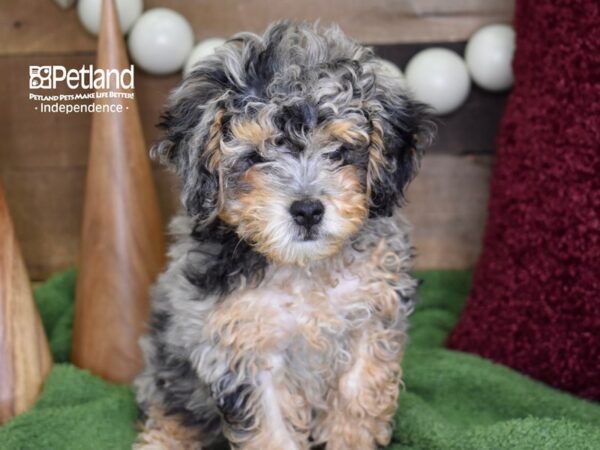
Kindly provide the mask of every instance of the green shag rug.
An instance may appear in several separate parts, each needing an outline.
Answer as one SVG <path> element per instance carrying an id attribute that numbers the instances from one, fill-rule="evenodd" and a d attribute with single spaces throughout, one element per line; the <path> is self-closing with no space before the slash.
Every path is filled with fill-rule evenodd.
<path id="1" fill-rule="evenodd" d="M 448 350 L 443 347 L 443 341 L 460 314 L 470 283 L 469 273 L 454 271 L 431 271 L 416 274 L 425 281 L 420 290 L 420 301 L 411 319 L 411 341 L 404 363 L 406 389 L 400 397 L 393 443 L 388 449 L 434 450 L 439 449 L 506 450 L 546 450 L 600 449 L 600 406 L 550 388 L 507 368 L 472 355 Z M 131 388 L 109 384 L 68 363 L 72 320 L 75 273 L 71 271 L 57 275 L 35 290 L 35 294 L 56 363 L 34 408 L 14 419 L 0 429 L 0 450 L 108 450 L 129 449 L 135 437 L 136 406 Z"/>

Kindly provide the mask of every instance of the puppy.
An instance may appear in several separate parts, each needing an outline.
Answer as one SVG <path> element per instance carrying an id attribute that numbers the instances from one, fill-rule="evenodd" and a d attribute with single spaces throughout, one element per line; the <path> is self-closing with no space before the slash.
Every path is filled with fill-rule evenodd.
<path id="1" fill-rule="evenodd" d="M 405 187 L 418 169 L 421 149 L 431 136 L 432 126 L 425 107 L 409 98 L 398 79 L 389 77 L 372 51 L 347 38 L 337 27 L 322 29 L 317 25 L 283 22 L 271 26 L 262 37 L 247 32 L 235 36 L 197 67 L 171 95 L 162 124 L 167 133 L 152 153 L 176 169 L 181 179 L 184 212 L 172 221 L 173 242 L 169 253 L 170 263 L 153 290 L 153 307 L 149 333 L 142 341 L 147 365 L 135 384 L 144 423 L 136 447 L 151 449 L 205 449 L 221 442 L 243 450 L 302 450 L 325 445 L 328 450 L 368 450 L 389 444 L 401 379 L 401 361 L 406 341 L 407 320 L 417 283 L 409 274 L 412 256 L 407 224 L 398 212 Z"/>

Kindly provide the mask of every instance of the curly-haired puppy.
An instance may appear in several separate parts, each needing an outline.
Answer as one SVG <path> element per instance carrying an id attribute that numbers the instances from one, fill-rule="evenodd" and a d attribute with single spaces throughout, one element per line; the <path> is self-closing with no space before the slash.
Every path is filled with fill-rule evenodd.
<path id="1" fill-rule="evenodd" d="M 325 444 L 328 450 L 369 450 L 389 443 L 401 379 L 401 361 L 406 340 L 406 320 L 417 283 L 408 273 L 412 257 L 407 225 L 397 210 L 405 187 L 418 168 L 420 148 L 432 131 L 424 107 L 407 97 L 399 80 L 389 77 L 372 51 L 347 38 L 337 27 L 284 23 L 273 24 L 262 37 L 248 33 L 238 34 L 211 57 L 201 62 L 172 94 L 162 122 L 167 134 L 153 152 L 176 169 L 181 179 L 185 213 L 173 220 L 169 266 L 154 288 L 150 331 L 143 341 L 147 367 L 137 380 L 138 398 L 145 422 L 136 447 L 158 449 L 203 449 L 227 440 L 233 448 L 249 450 L 299 450 Z"/>

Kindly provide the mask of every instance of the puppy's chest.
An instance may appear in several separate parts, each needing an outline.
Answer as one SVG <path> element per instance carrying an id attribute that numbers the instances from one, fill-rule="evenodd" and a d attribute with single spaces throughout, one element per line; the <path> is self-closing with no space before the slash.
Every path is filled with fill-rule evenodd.
<path id="1" fill-rule="evenodd" d="M 278 353 L 291 349 L 301 352 L 304 348 L 312 354 L 333 352 L 336 348 L 342 350 L 344 338 L 365 323 L 373 314 L 373 289 L 382 288 L 350 268 L 317 274 L 291 269 L 275 270 L 268 274 L 260 287 L 235 292 L 223 301 L 211 316 L 208 327 L 219 334 L 221 342 L 240 351 L 264 353 Z"/>

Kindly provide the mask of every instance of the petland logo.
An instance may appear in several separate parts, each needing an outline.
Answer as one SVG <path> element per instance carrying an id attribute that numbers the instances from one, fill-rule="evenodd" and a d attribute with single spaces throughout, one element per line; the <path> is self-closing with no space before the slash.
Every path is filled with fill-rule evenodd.
<path id="1" fill-rule="evenodd" d="M 94 69 L 93 65 L 82 66 L 80 69 L 68 69 L 60 65 L 53 65 L 51 66 L 29 66 L 29 86 L 31 90 L 38 89 L 56 89 L 61 83 L 65 83 L 69 89 L 83 89 L 106 90 L 110 89 L 121 90 L 134 89 L 134 66 L 132 65 L 127 69 L 120 70 L 116 69 Z"/>

